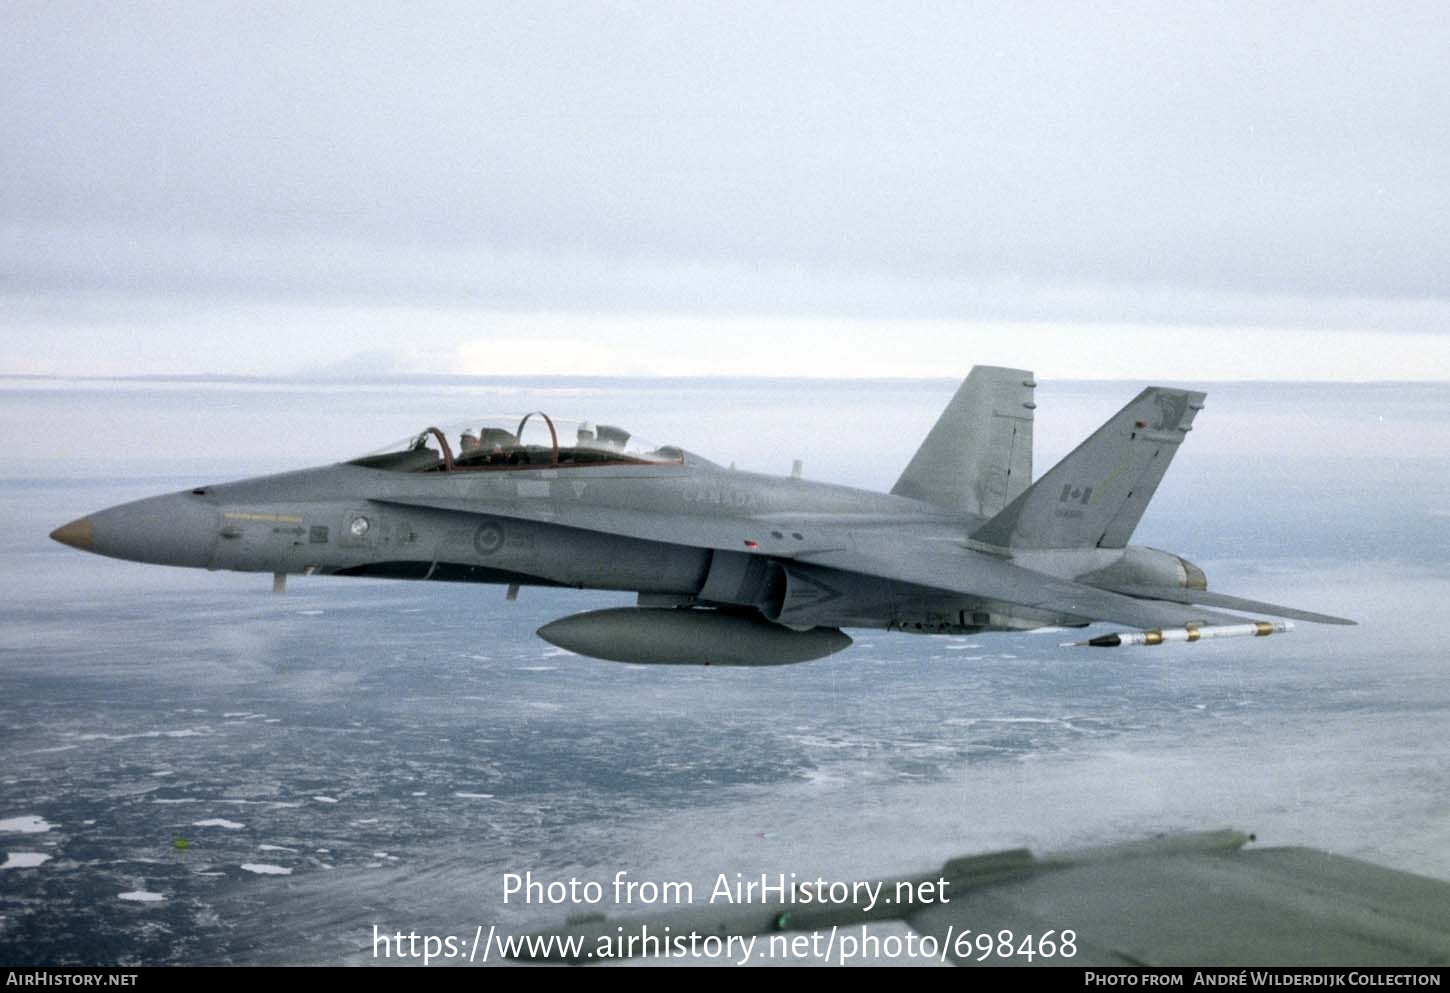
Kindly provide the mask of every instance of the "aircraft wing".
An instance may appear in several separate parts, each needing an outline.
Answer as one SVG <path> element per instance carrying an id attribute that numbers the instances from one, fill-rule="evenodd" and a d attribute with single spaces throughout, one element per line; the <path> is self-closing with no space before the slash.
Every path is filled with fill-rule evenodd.
<path id="1" fill-rule="evenodd" d="M 535 934 L 542 940 L 514 957 L 589 962 L 586 952 L 622 933 L 755 935 L 758 959 L 788 962 L 789 939 L 779 932 L 860 933 L 860 925 L 900 919 L 936 942 L 928 956 L 898 961 L 1047 966 L 1434 966 L 1450 958 L 1449 884 L 1312 849 L 1246 847 L 1253 836 L 1226 830 L 1168 836 L 1040 857 L 1023 848 L 959 858 L 923 875 L 884 879 L 864 897 L 842 904 L 797 901 L 722 909 L 706 902 L 649 917 L 583 918 Z M 997 944 L 1006 929 L 1014 935 L 1009 955 Z M 630 945 L 627 954 L 649 954 L 649 945 Z M 579 942 L 572 956 L 561 939 Z"/>
<path id="2" fill-rule="evenodd" d="M 905 917 L 913 928 L 942 942 L 988 920 L 994 933 L 1010 929 L 1019 948 L 1024 937 L 1056 931 L 1056 957 L 1010 962 L 974 946 L 949 948 L 947 955 L 960 964 L 974 963 L 1091 966 L 1233 965 L 1238 966 L 1384 966 L 1441 963 L 1450 951 L 1450 929 L 1444 912 L 1450 884 L 1307 848 L 1195 847 L 1185 839 L 1174 845 L 1124 845 L 1103 854 L 1042 860 L 1036 869 L 1002 885 L 963 889 L 947 903 L 936 902 Z M 1074 930 L 1076 955 L 1062 959 L 1062 930 Z"/>
<path id="3" fill-rule="evenodd" d="M 591 505 L 562 505 L 547 501 L 491 504 L 469 499 L 439 496 L 373 497 L 371 502 L 539 522 L 644 540 L 714 549 L 744 552 L 752 547 L 749 542 L 764 543 L 771 532 L 788 526 L 780 522 L 691 514 L 669 514 Z M 795 544 L 793 550 L 817 550 L 838 547 L 845 538 L 843 528 L 834 517 L 830 522 L 810 521 L 809 526 L 800 523 L 809 536 L 807 541 Z M 763 553 L 774 554 L 773 549 L 763 548 Z"/>
<path id="4" fill-rule="evenodd" d="M 853 515 L 817 515 L 791 523 L 773 519 L 758 520 L 679 514 L 672 515 L 595 506 L 563 507 L 549 501 L 493 505 L 460 498 L 433 496 L 376 498 L 374 502 L 535 521 L 640 539 L 743 552 L 760 542 L 760 553 L 951 593 L 1021 606 L 1089 621 L 1110 621 L 1141 629 L 1242 623 L 1246 618 L 1164 599 L 1116 593 L 1024 568 L 998 557 L 965 547 L 947 528 L 929 523 L 886 522 Z M 794 530 L 798 526 L 807 539 L 777 551 L 765 541 L 772 529 Z"/>
<path id="5" fill-rule="evenodd" d="M 1125 586 L 1113 586 L 1114 591 L 1134 597 L 1165 600 L 1177 603 L 1222 607 L 1226 609 L 1305 621 L 1322 624 L 1354 626 L 1358 623 L 1349 619 L 1266 602 L 1195 589 L 1140 586 Z"/>
<path id="6" fill-rule="evenodd" d="M 1194 605 L 1127 596 L 1024 568 L 995 556 L 947 542 L 904 544 L 885 535 L 853 535 L 853 547 L 799 554 L 798 559 L 815 564 L 973 597 L 999 601 L 1053 613 L 1070 615 L 1086 621 L 1111 621 L 1143 629 L 1201 624 L 1243 624 L 1244 617 L 1207 610 Z"/>

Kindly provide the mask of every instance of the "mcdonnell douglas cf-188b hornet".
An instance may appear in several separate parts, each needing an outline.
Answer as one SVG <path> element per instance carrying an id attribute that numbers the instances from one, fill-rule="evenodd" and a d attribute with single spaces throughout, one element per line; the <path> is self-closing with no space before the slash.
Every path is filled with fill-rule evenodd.
<path id="1" fill-rule="evenodd" d="M 1128 542 L 1203 401 L 1200 391 L 1148 387 L 1036 482 L 1032 482 L 1033 376 L 1027 370 L 974 367 L 888 494 L 727 469 L 683 449 L 647 443 L 616 426 L 558 422 L 541 413 L 444 430 L 432 426 L 397 446 L 340 464 L 192 489 L 114 507 L 62 526 L 51 537 L 74 547 L 126 560 L 274 574 L 277 589 L 291 573 L 506 584 L 511 600 L 526 584 L 635 592 L 638 606 L 589 611 L 546 624 L 538 635 L 555 645 L 587 656 L 633 663 L 773 665 L 823 658 L 852 644 L 841 628 L 873 628 L 933 635 L 1083 626 L 1104 620 L 1130 629 L 1082 642 L 1108 647 L 1283 632 L 1296 620 L 1349 625 L 1348 620 L 1208 591 L 1204 571 L 1177 555 Z"/>

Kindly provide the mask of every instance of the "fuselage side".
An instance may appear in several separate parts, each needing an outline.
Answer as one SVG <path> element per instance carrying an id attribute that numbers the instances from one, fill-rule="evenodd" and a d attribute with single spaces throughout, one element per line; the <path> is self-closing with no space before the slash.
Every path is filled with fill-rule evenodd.
<path id="1" fill-rule="evenodd" d="M 871 627 L 930 633 L 1028 628 L 1076 619 L 810 565 L 810 552 L 839 546 L 860 531 L 886 532 L 901 539 L 905 555 L 913 541 L 965 542 L 982 520 L 916 500 L 843 486 L 725 469 L 687 454 L 677 462 L 416 472 L 343 464 L 206 486 L 111 508 L 88 517 L 88 550 L 127 559 L 221 570 L 573 587 L 635 592 L 647 603 L 749 609 L 788 627 Z M 1043 563 L 1056 574 L 1078 574 L 1112 566 L 1124 550 L 1088 550 Z"/>

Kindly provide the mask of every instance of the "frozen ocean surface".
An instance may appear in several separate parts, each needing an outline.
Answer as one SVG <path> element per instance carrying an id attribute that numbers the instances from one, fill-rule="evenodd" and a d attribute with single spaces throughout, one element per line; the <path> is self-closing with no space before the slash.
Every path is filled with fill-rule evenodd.
<path id="1" fill-rule="evenodd" d="M 0 482 L 0 878 L 0 962 L 19 963 L 371 963 L 373 929 L 469 935 L 479 923 L 517 931 L 558 921 L 576 908 L 504 904 L 503 873 L 531 871 L 536 878 L 688 880 L 706 888 L 718 873 L 791 873 L 844 880 L 933 867 L 948 857 L 1005 847 L 1066 848 L 1175 830 L 1238 826 L 1273 844 L 1303 844 L 1450 879 L 1450 662 L 1439 620 L 1450 592 L 1450 465 L 1442 441 L 1402 445 L 1404 432 L 1444 430 L 1450 387 L 1308 387 L 1256 384 L 1211 387 L 1205 425 L 1220 406 L 1239 411 L 1236 437 L 1190 438 L 1134 540 L 1178 551 L 1206 568 L 1212 588 L 1357 617 L 1358 629 L 1302 627 L 1290 637 L 1122 651 L 1064 650 L 1062 632 L 929 638 L 861 631 L 851 651 L 803 666 L 755 670 L 632 667 L 571 656 L 533 637 L 537 626 L 567 613 L 629 601 L 616 594 L 526 589 L 515 604 L 497 587 L 292 577 L 287 596 L 271 596 L 269 577 L 147 567 L 80 554 L 45 539 L 55 525 L 116 502 L 202 482 L 325 461 L 348 420 L 396 419 L 404 428 L 351 439 L 341 458 L 405 433 L 429 402 L 457 411 L 517 408 L 443 390 L 406 402 L 363 388 L 10 384 L 0 394 L 12 435 L 80 415 L 107 426 L 146 422 L 146 436 L 89 460 L 83 439 L 62 430 L 52 454 L 22 445 Z M 555 387 L 544 400 L 571 413 L 620 406 L 643 434 L 778 472 L 803 455 L 809 476 L 887 488 L 953 384 L 825 387 L 805 402 L 784 385 L 607 388 L 586 383 Z M 156 454 L 214 411 L 225 420 L 282 416 L 281 438 L 299 422 L 327 417 L 327 445 L 311 439 L 272 459 L 253 442 L 174 461 Z M 1039 397 L 1039 472 L 1136 389 L 1125 384 L 1045 385 Z M 820 410 L 845 409 L 901 427 L 903 451 L 878 467 L 854 463 Z M 709 429 L 724 455 L 682 432 L 713 407 L 725 412 Z M 769 425 L 794 447 L 762 449 L 758 425 Z M 1370 443 L 1387 415 L 1400 441 L 1381 449 Z"/>

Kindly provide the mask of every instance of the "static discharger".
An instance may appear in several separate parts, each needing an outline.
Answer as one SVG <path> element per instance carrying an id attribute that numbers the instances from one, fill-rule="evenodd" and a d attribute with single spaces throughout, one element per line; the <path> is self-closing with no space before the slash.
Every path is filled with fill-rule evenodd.
<path id="1" fill-rule="evenodd" d="M 1120 632 L 1099 636 L 1086 641 L 1061 643 L 1061 647 L 1116 647 L 1146 645 L 1157 645 L 1176 642 L 1187 643 L 1218 638 L 1237 637 L 1264 637 L 1278 633 L 1286 633 L 1295 629 L 1292 621 L 1256 621 L 1239 625 L 1189 626 L 1159 630 Z"/>

